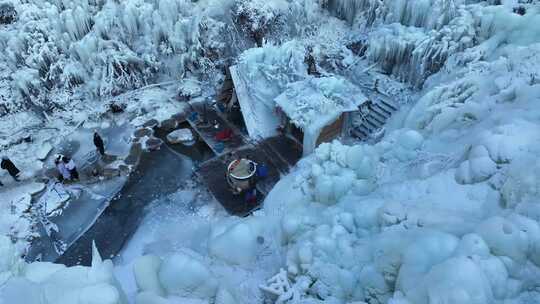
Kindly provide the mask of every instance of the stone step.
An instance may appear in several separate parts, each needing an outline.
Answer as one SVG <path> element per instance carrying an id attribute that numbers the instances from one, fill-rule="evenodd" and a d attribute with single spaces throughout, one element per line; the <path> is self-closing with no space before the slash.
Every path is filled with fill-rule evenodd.
<path id="1" fill-rule="evenodd" d="M 370 112 L 366 117 L 366 118 L 370 118 L 373 121 L 378 125 L 383 125 L 384 123 L 384 121 L 379 118 L 375 115 L 374 115 Z"/>
<path id="2" fill-rule="evenodd" d="M 392 115 L 392 112 L 386 108 L 377 103 L 375 103 L 374 105 L 373 103 L 372 110 L 378 111 L 377 112 L 380 114 L 384 114 L 384 116 L 388 117 Z"/>
<path id="3" fill-rule="evenodd" d="M 356 137 L 361 140 L 362 140 L 368 137 L 368 134 L 367 134 L 358 127 L 351 129 L 351 135 Z"/>
<path id="4" fill-rule="evenodd" d="M 398 108 L 397 106 L 393 104 L 393 102 L 383 99 L 382 100 L 381 98 L 380 103 L 388 108 L 394 112 L 398 110 Z"/>
<path id="5" fill-rule="evenodd" d="M 380 125 L 372 120 L 369 119 L 369 116 L 365 118 L 363 122 L 363 125 L 369 126 L 369 127 L 371 130 L 380 128 Z"/>
<path id="6" fill-rule="evenodd" d="M 368 128 L 363 124 L 361 125 L 360 125 L 357 129 L 362 132 L 367 136 L 372 133 L 372 130 Z"/>
<path id="7" fill-rule="evenodd" d="M 388 103 L 383 100 L 380 100 L 377 104 L 377 105 L 390 113 L 394 113 L 396 111 L 395 107 L 394 107 Z"/>

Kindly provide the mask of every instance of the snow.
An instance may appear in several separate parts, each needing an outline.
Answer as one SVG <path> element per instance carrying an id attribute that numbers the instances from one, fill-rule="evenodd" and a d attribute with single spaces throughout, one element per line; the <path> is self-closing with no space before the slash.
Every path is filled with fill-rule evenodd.
<path id="1" fill-rule="evenodd" d="M 58 183 L 51 183 L 47 186 L 47 190 L 44 194 L 40 199 L 40 202 L 44 203 L 46 215 L 51 215 L 54 211 L 59 211 L 70 198 L 70 195 L 66 189 L 62 184 Z"/>
<path id="2" fill-rule="evenodd" d="M 257 237 L 259 237 L 261 228 L 257 227 L 257 222 L 253 221 L 250 223 L 237 223 L 233 222 L 228 225 L 225 222 L 213 228 L 210 234 L 209 249 L 210 254 L 222 260 L 232 264 L 245 264 L 252 263 L 256 257 L 258 244 Z"/>
<path id="3" fill-rule="evenodd" d="M 46 159 L 48 155 L 52 150 L 53 149 L 52 145 L 48 142 L 45 142 L 36 153 L 36 155 L 37 159 L 42 160 L 42 161 Z"/>
<path id="4" fill-rule="evenodd" d="M 7 303 L 17 303 L 21 302 L 28 303 L 73 303 L 88 304 L 92 303 L 109 304 L 127 304 L 126 300 L 124 295 L 112 273 L 112 262 L 108 260 L 102 261 L 94 247 L 92 267 L 86 267 L 79 266 L 73 267 L 66 267 L 62 265 L 45 262 L 37 262 L 30 264 L 26 264 L 17 256 L 14 246 L 3 236 L 0 241 L 2 253 L 2 273 L 1 277 L 3 281 L 2 293 L 0 295 L 0 301 Z"/>
<path id="5" fill-rule="evenodd" d="M 253 101 L 249 89 L 249 85 L 238 73 L 236 66 L 232 66 L 230 69 L 231 76 L 235 87 L 235 92 L 239 104 L 242 110 L 243 119 L 244 119 L 248 133 L 252 138 L 265 137 L 270 137 L 276 134 L 276 129 L 279 125 L 279 120 L 274 113 L 274 106 L 270 103 Z"/>
<path id="6" fill-rule="evenodd" d="M 308 126 L 317 121 L 331 121 L 335 107 L 306 116 L 298 102 L 311 104 L 314 91 L 335 103 L 323 90 L 310 90 L 313 83 L 345 78 L 366 91 L 373 88 L 367 73 L 354 66 L 373 66 L 372 74 L 387 73 L 385 87 L 412 86 L 416 94 L 397 99 L 412 101 L 393 115 L 379 139 L 361 143 L 348 139 L 322 144 L 283 177 L 266 198 L 263 209 L 248 218 L 227 217 L 197 185 L 153 202 L 141 226 L 113 266 L 97 258 L 92 267 L 66 267 L 44 263 L 26 264 L 19 260 L 20 250 L 6 238 L 0 238 L 0 295 L 6 303 L 246 303 L 263 302 L 265 295 L 258 286 L 277 287 L 276 303 L 499 303 L 524 304 L 540 302 L 540 248 L 540 165 L 539 90 L 540 36 L 538 30 L 538 2 L 425 0 L 419 1 L 338 0 L 318 1 L 211 1 L 135 1 L 96 3 L 29 1 L 16 4 L 19 22 L 3 27 L 0 43 L 6 50 L 2 61 L 5 68 L 2 89 L 9 113 L 0 119 L 1 144 L 26 175 L 21 187 L 44 166 L 38 160 L 47 142 L 53 145 L 79 123 L 98 124 L 110 118 L 139 126 L 154 118 L 158 123 L 190 107 L 172 98 L 182 92 L 206 97 L 212 94 L 204 86 L 154 86 L 107 99 L 126 105 L 125 113 L 113 117 L 95 96 L 109 96 L 162 80 L 211 78 L 209 88 L 221 77 L 215 71 L 234 62 L 245 94 L 238 94 L 243 109 L 250 105 L 254 110 L 244 112 L 249 134 L 254 137 L 270 135 L 278 123 L 273 112 L 278 95 L 294 97 L 282 101 L 292 117 Z M 24 232 L 31 221 L 22 215 L 31 191 L 21 190 L 2 172 L 3 192 L 25 204 L 12 213 L 7 201 L 0 216 L 1 234 L 10 235 L 13 229 Z M 321 78 L 309 78 L 305 58 L 311 53 Z M 253 33 L 262 33 L 261 47 L 253 48 Z M 517 5 L 525 9 L 524 16 L 513 12 Z M 113 272 L 121 279 L 122 288 L 114 281 Z M 69 95 L 78 90 L 89 94 Z M 392 100 L 395 92 L 384 91 Z M 15 90 L 6 90 L 6 80 Z M 23 141 L 30 134 L 34 142 Z"/>
<path id="7" fill-rule="evenodd" d="M 8 189 L 2 189 L 2 198 L 0 201 L 0 207 L 3 211 L 0 215 L 0 233 L 3 235 L 8 235 L 18 240 L 22 240 L 33 235 L 34 225 L 35 225 L 34 221 L 29 215 L 29 211 L 31 207 L 32 196 L 39 193 L 45 189 L 45 184 L 36 182 L 21 182 L 20 185 L 14 186 L 3 186 Z"/>
<path id="8" fill-rule="evenodd" d="M 218 283 L 211 273 L 208 267 L 196 259 L 184 254 L 174 254 L 164 259 L 158 273 L 158 276 L 168 294 L 183 296 L 187 295 L 204 298 L 213 296 L 216 292 Z"/>
<path id="9" fill-rule="evenodd" d="M 162 262 L 160 258 L 156 256 L 149 255 L 145 255 L 140 257 L 135 260 L 133 267 L 134 274 L 136 282 L 138 287 L 141 292 L 149 292 L 154 294 L 158 296 L 162 296 L 166 293 L 160 283 L 158 276 L 158 272 L 161 266 Z"/>
<path id="10" fill-rule="evenodd" d="M 304 52 L 303 47 L 299 42 L 291 41 L 280 46 L 268 45 L 262 48 L 252 48 L 241 54 L 238 64 L 231 68 L 231 73 L 235 86 L 238 99 L 243 111 L 244 118 L 249 135 L 254 138 L 275 135 L 276 129 L 279 125 L 279 120 L 274 113 L 275 107 L 274 98 L 282 93 L 288 83 L 307 77 L 307 71 L 304 61 Z"/>

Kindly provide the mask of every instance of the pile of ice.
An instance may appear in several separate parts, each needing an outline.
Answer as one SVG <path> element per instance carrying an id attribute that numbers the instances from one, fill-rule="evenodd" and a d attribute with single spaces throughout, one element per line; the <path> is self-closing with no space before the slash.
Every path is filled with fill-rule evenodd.
<path id="1" fill-rule="evenodd" d="M 267 199 L 264 212 L 268 216 L 281 218 L 282 241 L 287 253 L 286 270 L 292 291 L 281 294 L 277 299 L 289 304 L 299 299 L 319 299 L 338 303 L 360 301 L 371 303 L 530 303 L 540 301 L 540 293 L 530 288 L 540 282 L 540 265 L 538 261 L 540 218 L 538 203 L 540 192 L 540 172 L 536 160 L 540 155 L 540 136 L 537 103 L 540 94 L 538 46 L 540 39 L 535 30 L 525 27 L 523 22 L 534 19 L 536 11 L 529 9 L 530 16 L 521 17 L 504 7 L 485 9 L 495 14 L 490 24 L 507 21 L 519 31 L 498 31 L 501 36 L 484 42 L 453 57 L 440 72 L 427 81 L 420 100 L 410 108 L 398 113 L 382 141 L 372 146 L 364 145 L 349 147 L 336 143 L 321 145 L 312 156 L 304 160 L 293 174 L 281 181 Z M 362 155 L 374 169 L 353 169 L 360 161 L 351 162 L 348 152 L 358 150 L 351 155 Z M 358 172 L 371 173 L 359 180 Z"/>
<path id="2" fill-rule="evenodd" d="M 110 260 L 103 261 L 94 247 L 93 253 L 92 267 L 76 266 L 72 267 L 46 262 L 37 262 L 30 264 L 24 263 L 18 256 L 10 240 L 4 237 L 0 237 L 0 286 L 0 303 L 57 304 L 128 304 L 125 296 L 113 274 L 113 266 Z"/>
<path id="3" fill-rule="evenodd" d="M 378 153 L 371 146 L 355 146 L 351 147 L 343 145 L 336 141 L 330 144 L 326 143 L 322 144 L 315 152 L 315 156 L 307 175 L 302 175 L 296 180 L 304 184 L 305 193 L 310 193 L 312 201 L 328 205 L 336 203 L 351 190 L 360 195 L 369 193 L 373 188 L 376 182 L 379 159 Z"/>
<path id="4" fill-rule="evenodd" d="M 287 1 L 279 0 L 274 1 L 254 0 L 249 1 L 235 1 L 235 6 L 233 10 L 233 15 L 241 29 L 242 29 L 258 43 L 261 43 L 263 38 L 269 34 L 272 34 L 282 26 L 287 15 L 289 14 L 291 6 L 295 5 L 295 3 L 291 4 Z"/>
<path id="5" fill-rule="evenodd" d="M 137 285 L 139 292 L 136 297 L 136 303 L 141 304 L 166 303 L 177 303 L 180 301 L 185 301 L 182 303 L 208 303 L 207 299 L 213 299 L 213 303 L 220 304 L 232 304 L 237 303 L 233 295 L 226 288 L 220 287 L 220 283 L 211 270 L 208 265 L 194 257 L 184 253 L 177 253 L 162 259 L 156 256 L 150 255 L 142 256 L 135 261 L 134 268 L 134 272 Z"/>
<path id="6" fill-rule="evenodd" d="M 279 242 L 274 241 L 278 234 L 273 230 L 278 223 L 265 217 L 240 218 L 227 216 L 213 202 L 204 200 L 207 195 L 194 188 L 195 192 L 191 190 L 182 190 L 166 198 L 161 198 L 156 201 L 131 241 L 119 257 L 115 272 L 122 282 L 129 299 L 136 303 L 217 303 L 222 304 L 259 302 L 263 300 L 257 285 L 278 270 L 281 261 Z"/>
<path id="7" fill-rule="evenodd" d="M 431 303 L 435 301 L 467 303 L 492 303 L 497 300 L 518 298 L 526 295 L 527 286 L 539 281 L 540 275 L 537 258 L 540 241 L 537 232 L 540 227 L 536 219 L 513 212 L 494 213 L 490 200 L 496 198 L 496 191 L 484 184 L 473 187 L 462 186 L 454 181 L 454 176 L 443 171 L 428 177 L 410 179 L 410 173 L 401 171 L 396 164 L 408 162 L 408 157 L 390 159 L 382 145 L 374 147 L 362 146 L 347 147 L 337 143 L 323 145 L 301 165 L 292 184 L 288 177 L 279 184 L 266 202 L 265 213 L 269 216 L 281 214 L 282 243 L 286 246 L 287 257 L 286 268 L 292 291 L 281 295 L 281 300 L 291 304 L 295 298 L 321 298 L 327 301 L 365 301 L 369 303 L 386 303 L 391 300 L 397 303 Z M 413 147 L 419 154 L 418 135 L 402 143 L 402 148 Z M 391 180 L 384 174 L 377 180 L 377 172 L 391 170 Z M 406 174 L 406 181 L 399 182 L 401 174 Z"/>
<path id="8" fill-rule="evenodd" d="M 177 90 L 177 97 L 181 100 L 189 100 L 192 98 L 200 96 L 202 93 L 201 83 L 193 79 L 187 79 L 180 84 Z"/>

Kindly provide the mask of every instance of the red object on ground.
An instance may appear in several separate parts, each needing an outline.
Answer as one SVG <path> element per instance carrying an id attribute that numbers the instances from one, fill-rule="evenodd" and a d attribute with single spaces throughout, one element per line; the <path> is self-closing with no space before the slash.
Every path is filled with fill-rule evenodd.
<path id="1" fill-rule="evenodd" d="M 231 139 L 233 134 L 232 130 L 228 128 L 225 129 L 216 133 L 215 138 L 216 140 L 221 141 L 227 141 Z"/>

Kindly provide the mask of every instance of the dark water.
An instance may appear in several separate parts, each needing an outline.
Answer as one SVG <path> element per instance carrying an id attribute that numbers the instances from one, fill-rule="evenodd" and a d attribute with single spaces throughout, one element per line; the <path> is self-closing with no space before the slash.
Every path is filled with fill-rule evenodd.
<path id="1" fill-rule="evenodd" d="M 148 153 L 143 153 L 136 170 L 131 175 L 119 194 L 112 201 L 90 229 L 71 246 L 56 262 L 70 266 L 75 265 L 90 265 L 92 248 L 92 243 L 94 240 L 103 258 L 115 257 L 137 228 L 144 215 L 144 207 L 152 201 L 160 197 L 174 192 L 193 176 L 193 162 L 187 157 L 175 152 L 164 144 L 159 150 Z"/>
<path id="2" fill-rule="evenodd" d="M 166 136 L 169 132 L 158 128 L 155 131 L 154 135 L 159 138 L 163 140 L 164 143 L 168 144 L 166 145 L 174 151 L 183 155 L 187 156 L 196 162 L 202 162 L 212 157 L 213 154 L 210 148 L 201 140 L 197 140 L 195 144 L 191 146 L 186 146 L 182 144 L 174 144 L 167 143 Z M 179 129 L 186 128 L 191 129 L 189 123 L 183 122 L 176 128 Z"/>

